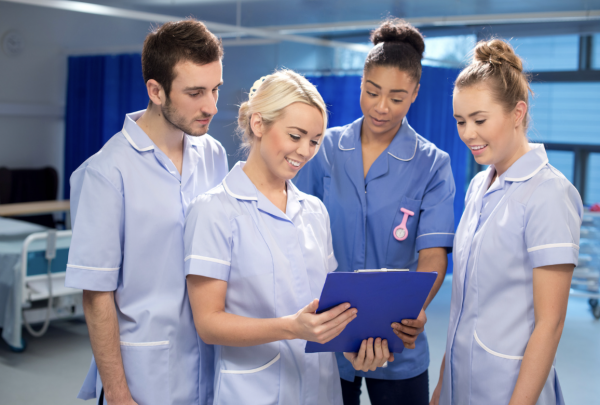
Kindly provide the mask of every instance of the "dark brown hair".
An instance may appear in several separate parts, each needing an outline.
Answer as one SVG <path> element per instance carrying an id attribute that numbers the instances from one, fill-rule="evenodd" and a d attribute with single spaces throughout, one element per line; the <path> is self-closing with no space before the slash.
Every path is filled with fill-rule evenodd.
<path id="1" fill-rule="evenodd" d="M 179 22 L 169 22 L 152 31 L 145 39 L 142 54 L 142 70 L 145 83 L 151 79 L 156 80 L 163 88 L 168 98 L 172 83 L 175 77 L 174 70 L 175 65 L 181 61 L 190 61 L 196 64 L 203 65 L 223 59 L 223 49 L 220 39 L 210 32 L 203 23 L 192 19 L 187 19 Z"/>
<path id="2" fill-rule="evenodd" d="M 401 19 L 394 18 L 386 20 L 375 30 L 371 34 L 370 40 L 375 45 L 369 53 L 366 59 L 364 70 L 366 73 L 372 66 L 378 66 L 395 67 L 402 71 L 406 72 L 418 83 L 420 80 L 422 70 L 421 61 L 425 47 L 424 39 L 421 33 L 412 25 Z"/>
<path id="3" fill-rule="evenodd" d="M 530 76 L 523 71 L 523 64 L 521 59 L 507 42 L 497 39 L 478 41 L 475 47 L 473 60 L 469 66 L 462 70 L 455 82 L 455 88 L 460 89 L 484 82 L 489 85 L 494 98 L 498 102 L 503 106 L 506 112 L 512 111 L 519 101 L 524 101 L 529 107 L 529 94 L 533 94 L 530 85 Z M 529 121 L 529 111 L 523 122 L 526 129 Z"/>

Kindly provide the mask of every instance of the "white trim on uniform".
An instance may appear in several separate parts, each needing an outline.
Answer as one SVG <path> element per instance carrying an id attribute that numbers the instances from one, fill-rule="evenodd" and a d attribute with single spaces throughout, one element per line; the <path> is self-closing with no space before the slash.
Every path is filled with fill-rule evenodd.
<path id="1" fill-rule="evenodd" d="M 555 244 L 550 244 L 542 245 L 527 249 L 528 252 L 531 252 L 544 249 L 553 248 L 558 248 L 571 247 L 577 250 L 581 249 L 578 245 L 571 243 L 557 243 Z"/>
<path id="2" fill-rule="evenodd" d="M 334 257 L 334 254 L 333 250 L 331 254 L 328 254 L 330 255 L 326 258 L 330 259 Z"/>
<path id="3" fill-rule="evenodd" d="M 418 237 L 414 239 L 417 239 L 423 236 L 438 235 L 456 235 L 453 233 L 427 233 L 429 234 L 424 234 L 417 236 Z"/>
<path id="4" fill-rule="evenodd" d="M 415 136 L 415 146 L 413 154 L 410 158 L 406 159 L 403 159 L 396 156 L 389 152 L 387 153 L 398 160 L 403 161 L 409 161 L 413 159 L 416 154 L 416 152 L 418 144 L 418 139 L 416 135 Z"/>
<path id="5" fill-rule="evenodd" d="M 124 127 L 121 131 L 130 144 L 137 150 L 141 152 L 146 151 L 153 150 L 154 148 L 153 144 L 145 148 L 139 148 L 136 144 L 132 139 Z"/>
<path id="6" fill-rule="evenodd" d="M 494 351 L 485 346 L 478 337 L 476 330 L 474 333 L 474 337 L 477 342 L 480 346 L 482 348 L 489 353 L 497 357 L 513 360 L 522 360 L 524 356 L 519 356 L 505 355 Z"/>
<path id="7" fill-rule="evenodd" d="M 196 255 L 188 255 L 183 261 L 187 261 L 191 259 L 195 259 L 200 260 L 212 262 L 229 266 L 231 265 L 231 263 L 226 261 L 207 257 Z"/>
<path id="8" fill-rule="evenodd" d="M 220 369 L 221 373 L 232 374 L 249 374 L 258 372 L 263 370 L 267 368 L 276 362 L 280 359 L 280 352 L 277 356 L 266 364 L 260 367 L 254 369 L 248 370 L 226 370 Z"/>
<path id="9" fill-rule="evenodd" d="M 258 199 L 257 197 L 249 196 L 251 197 L 245 196 L 241 196 L 233 193 L 229 188 L 226 183 L 225 178 L 222 182 L 224 188 L 227 193 L 231 196 L 237 199 L 247 200 L 251 200 L 258 201 Z"/>
<path id="10" fill-rule="evenodd" d="M 355 150 L 355 148 L 351 148 L 347 149 L 342 148 L 341 142 L 344 135 L 347 131 L 347 129 L 340 137 L 338 143 L 338 148 L 343 151 L 348 151 Z"/>
<path id="11" fill-rule="evenodd" d="M 69 264 L 67 264 L 67 268 L 68 267 L 74 268 L 87 270 L 102 271 L 116 271 L 120 269 L 120 267 L 112 268 L 102 268 L 85 266 Z"/>
<path id="12" fill-rule="evenodd" d="M 505 178 L 505 181 L 517 182 L 524 181 L 529 179 L 539 172 L 543 168 L 549 163 L 548 159 L 546 159 L 542 164 L 531 173 L 529 175 L 519 178 Z"/>
<path id="13" fill-rule="evenodd" d="M 120 341 L 120 345 L 123 346 L 139 347 L 143 347 L 162 346 L 169 345 L 169 341 L 165 341 L 147 342 L 128 342 Z"/>

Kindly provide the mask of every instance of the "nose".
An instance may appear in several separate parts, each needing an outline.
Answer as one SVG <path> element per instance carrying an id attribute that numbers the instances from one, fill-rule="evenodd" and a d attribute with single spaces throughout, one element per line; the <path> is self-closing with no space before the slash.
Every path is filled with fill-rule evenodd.
<path id="1" fill-rule="evenodd" d="M 210 94 L 212 95 L 208 97 L 207 98 L 207 102 L 202 106 L 201 111 L 203 114 L 213 116 L 218 112 L 217 105 L 218 96 Z"/>
<path id="2" fill-rule="evenodd" d="M 379 114 L 385 114 L 389 112 L 389 108 L 387 104 L 386 99 L 383 97 L 382 96 L 380 100 L 375 106 L 375 111 Z"/>
<path id="3" fill-rule="evenodd" d="M 473 140 L 477 138 L 477 133 L 476 129 L 474 125 L 465 124 L 465 128 L 463 133 L 462 135 L 465 140 Z"/>
<path id="4" fill-rule="evenodd" d="M 299 145 L 296 151 L 298 154 L 306 159 L 310 156 L 310 148 L 311 150 L 310 144 L 310 140 L 306 139 L 303 139 L 299 144 Z"/>

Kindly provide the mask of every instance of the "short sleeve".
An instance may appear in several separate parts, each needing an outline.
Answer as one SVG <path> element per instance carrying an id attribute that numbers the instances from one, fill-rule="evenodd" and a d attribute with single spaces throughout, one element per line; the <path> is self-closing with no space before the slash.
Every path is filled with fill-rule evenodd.
<path id="1" fill-rule="evenodd" d="M 454 207 L 455 185 L 450 164 L 450 159 L 446 153 L 441 156 L 441 162 L 427 186 L 422 200 L 421 209 L 416 241 L 416 250 L 419 251 L 423 249 L 437 247 L 444 247 L 451 253 L 454 237 Z"/>
<path id="2" fill-rule="evenodd" d="M 563 178 L 556 178 L 546 181 L 539 185 L 528 200 L 525 210 L 524 226 L 525 230 L 525 242 L 531 264 L 533 268 L 544 266 L 560 264 L 572 264 L 577 265 L 578 261 L 580 230 L 583 212 L 583 207 L 579 194 L 572 184 Z"/>
<path id="3" fill-rule="evenodd" d="M 78 174 L 79 176 L 73 184 L 71 199 L 77 203 L 72 209 L 77 214 L 73 216 L 73 233 L 69 253 L 65 284 L 68 287 L 94 291 L 113 291 L 117 289 L 122 260 L 124 223 L 123 206 L 123 195 L 115 185 L 95 169 L 88 167 Z"/>
<path id="4" fill-rule="evenodd" d="M 215 194 L 205 194 L 198 197 L 191 205 L 186 218 L 184 235 L 185 253 L 185 275 L 196 275 L 228 281 L 231 267 L 232 234 L 231 225 L 221 202 Z"/>

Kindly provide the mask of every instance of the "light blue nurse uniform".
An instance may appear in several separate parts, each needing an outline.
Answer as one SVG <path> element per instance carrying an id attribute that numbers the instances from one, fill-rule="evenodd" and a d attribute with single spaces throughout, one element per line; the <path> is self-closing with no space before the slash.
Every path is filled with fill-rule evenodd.
<path id="1" fill-rule="evenodd" d="M 120 335 L 122 360 L 128 385 L 134 400 L 141 405 L 209 404 L 212 396 L 212 347 L 205 345 L 197 336 L 188 299 L 184 271 L 184 247 L 183 238 L 185 210 L 195 196 L 219 184 L 228 171 L 225 151 L 219 142 L 208 135 L 198 137 L 184 136 L 183 166 L 181 175 L 167 156 L 159 149 L 136 123 L 144 111 L 126 115 L 123 129 L 109 140 L 100 151 L 82 164 L 71 176 L 71 205 L 73 232 L 66 277 L 66 286 L 94 291 L 114 291 Z M 90 369 L 79 395 L 83 399 L 99 397 L 101 383 L 94 359 Z"/>
<path id="2" fill-rule="evenodd" d="M 470 404 L 505 405 L 510 401 L 529 339 L 535 327 L 532 278 L 534 268 L 559 264 L 577 265 L 581 222 L 583 210 L 581 199 L 575 187 L 558 171 L 550 165 L 543 144 L 530 144 L 531 149 L 490 185 L 495 172 L 493 166 L 475 176 L 470 185 L 466 198 L 466 207 L 458 228 L 453 251 L 454 269 L 451 307 L 441 399 L 440 404 L 466 405 Z M 554 364 L 536 404 L 541 405 L 564 404 Z"/>
<path id="3" fill-rule="evenodd" d="M 353 271 L 359 269 L 391 268 L 416 270 L 418 263 L 418 252 L 425 248 L 442 247 L 451 250 L 454 236 L 454 211 L 453 206 L 455 187 L 448 154 L 417 134 L 405 118 L 391 143 L 374 162 L 365 178 L 363 168 L 361 141 L 362 117 L 349 125 L 328 129 L 318 154 L 299 172 L 294 181 L 300 190 L 318 197 L 323 201 L 330 215 L 334 252 L 339 264 L 337 271 Z M 400 354 L 387 367 L 368 372 L 356 371 L 348 360 L 341 353 L 337 354 L 341 377 L 352 382 L 356 376 L 390 380 L 409 379 L 420 375 L 426 371 L 429 365 L 429 354 L 426 336 L 424 332 L 417 337 L 415 349 L 406 349 Z M 401 224 L 404 216 L 401 207 L 414 212 L 407 220 L 408 237 L 401 242 L 393 237 L 393 229 Z"/>
<path id="4" fill-rule="evenodd" d="M 259 192 L 242 169 L 243 163 L 239 161 L 218 187 L 199 197 L 190 206 L 185 229 L 185 270 L 187 275 L 198 275 L 228 282 L 225 303 L 225 312 L 252 318 L 275 318 L 295 314 L 320 295 L 328 272 L 335 270 L 337 265 L 332 248 L 328 213 L 320 201 L 299 191 L 291 182 L 287 181 L 287 203 L 285 214 Z M 306 340 L 295 339 L 279 341 L 250 347 L 215 346 L 215 372 L 214 405 L 242 404 L 247 405 L 342 405 L 341 388 L 335 357 L 332 353 L 304 353 Z"/>

